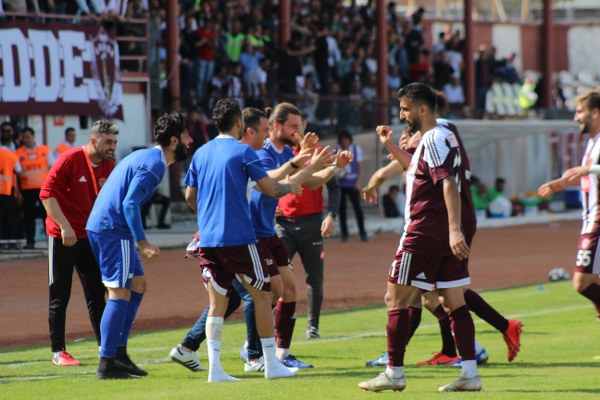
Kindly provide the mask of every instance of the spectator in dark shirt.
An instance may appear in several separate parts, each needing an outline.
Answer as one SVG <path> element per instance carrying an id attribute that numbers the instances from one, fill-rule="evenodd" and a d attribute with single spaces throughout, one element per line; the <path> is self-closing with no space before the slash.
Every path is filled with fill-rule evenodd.
<path id="1" fill-rule="evenodd" d="M 393 185 L 389 187 L 389 188 L 387 193 L 383 196 L 383 200 L 384 216 L 387 218 L 396 218 L 400 216 L 400 213 L 397 206 L 396 199 L 400 190 L 397 185 Z"/>

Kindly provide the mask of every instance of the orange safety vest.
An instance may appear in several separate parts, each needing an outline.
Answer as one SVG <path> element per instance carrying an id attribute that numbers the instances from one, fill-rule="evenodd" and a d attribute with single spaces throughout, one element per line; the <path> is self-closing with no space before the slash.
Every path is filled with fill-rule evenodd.
<path id="1" fill-rule="evenodd" d="M 58 158 L 59 155 L 71 149 L 73 147 L 72 146 L 64 142 L 63 142 L 56 147 L 53 152 L 55 159 Z"/>
<path id="2" fill-rule="evenodd" d="M 14 153 L 7 149 L 0 148 L 0 195 L 6 195 L 10 197 L 14 183 L 14 168 L 18 161 L 18 156 Z"/>
<path id="3" fill-rule="evenodd" d="M 40 189 L 49 172 L 49 168 L 48 157 L 50 153 L 50 150 L 48 146 L 42 144 L 37 146 L 32 151 L 23 146 L 17 149 L 16 153 L 19 158 L 19 162 L 23 171 L 21 174 L 21 190 Z"/>

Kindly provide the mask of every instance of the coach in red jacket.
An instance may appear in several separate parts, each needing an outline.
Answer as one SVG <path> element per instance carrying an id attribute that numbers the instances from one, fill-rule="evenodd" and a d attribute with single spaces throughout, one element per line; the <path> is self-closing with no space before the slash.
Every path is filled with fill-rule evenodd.
<path id="1" fill-rule="evenodd" d="M 93 123 L 89 141 L 86 145 L 69 150 L 61 155 L 52 167 L 40 191 L 40 198 L 47 212 L 46 229 L 49 240 L 48 248 L 49 256 L 49 322 L 53 363 L 58 366 L 75 366 L 81 364 L 66 351 L 65 338 L 66 311 L 71 291 L 73 271 L 74 266 L 81 281 L 85 295 L 90 318 L 98 344 L 100 346 L 100 323 L 105 305 L 105 289 L 101 279 L 100 271 L 92 252 L 85 229 L 88 218 L 99 191 L 114 167 L 114 156 L 117 140 L 118 128 L 106 119 Z"/>

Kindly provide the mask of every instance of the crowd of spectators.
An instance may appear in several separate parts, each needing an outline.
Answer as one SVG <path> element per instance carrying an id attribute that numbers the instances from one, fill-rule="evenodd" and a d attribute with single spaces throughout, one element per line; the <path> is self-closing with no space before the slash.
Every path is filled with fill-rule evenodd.
<path id="1" fill-rule="evenodd" d="M 262 107 L 284 99 L 293 101 L 301 108 L 312 125 L 336 125 L 337 131 L 346 130 L 352 133 L 375 124 L 381 106 L 390 111 L 390 117 L 397 118 L 395 94 L 400 87 L 414 81 L 429 82 L 448 96 L 451 116 L 460 117 L 465 114 L 464 76 L 464 35 L 449 24 L 439 33 L 431 48 L 426 48 L 422 21 L 427 11 L 422 7 L 408 15 L 400 15 L 395 2 L 389 2 L 386 9 L 388 50 L 388 86 L 391 99 L 380 99 L 377 95 L 377 81 L 376 2 L 371 0 L 360 6 L 340 0 L 308 0 L 292 1 L 290 41 L 278 44 L 278 7 L 273 0 L 206 0 L 202 1 L 180 0 L 180 28 L 179 67 L 182 102 L 185 108 L 191 105 L 208 111 L 219 97 L 229 96 L 238 99 L 240 105 Z M 117 23 L 119 36 L 139 36 L 144 34 L 144 28 L 126 21 L 148 17 L 149 49 L 144 48 L 143 42 L 131 41 L 121 45 L 121 55 L 149 54 L 149 71 L 164 98 L 161 106 L 168 104 L 167 77 L 166 8 L 166 0 L 3 0 L 5 10 L 47 12 L 85 15 Z M 477 105 L 474 115 L 481 118 L 485 111 L 485 95 L 496 78 L 513 84 L 520 79 L 514 65 L 515 53 L 498 60 L 493 47 L 482 46 L 476 64 L 476 83 Z M 147 67 L 138 61 L 124 60 L 121 69 L 135 71 Z"/>

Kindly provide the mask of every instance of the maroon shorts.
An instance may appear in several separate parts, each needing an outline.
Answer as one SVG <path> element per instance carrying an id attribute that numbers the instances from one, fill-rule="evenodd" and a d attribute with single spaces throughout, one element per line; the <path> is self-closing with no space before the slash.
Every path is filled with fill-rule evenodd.
<path id="1" fill-rule="evenodd" d="M 600 275 L 600 256 L 598 253 L 598 243 L 599 235 L 595 234 L 582 234 L 579 241 L 576 262 L 575 271 L 583 273 L 587 273 L 596 275 Z"/>
<path id="2" fill-rule="evenodd" d="M 470 280 L 469 276 L 467 263 L 458 259 L 454 255 L 442 256 L 432 256 L 412 254 L 402 250 L 398 250 L 391 265 L 388 275 L 388 282 L 399 285 L 412 286 L 425 290 L 430 291 L 437 289 L 441 289 L 466 286 L 470 284 Z"/>
<path id="3" fill-rule="evenodd" d="M 258 241 L 257 245 L 265 255 L 269 256 L 275 262 L 268 266 L 270 275 L 273 276 L 279 275 L 279 267 L 284 267 L 291 266 L 291 262 L 287 248 L 284 242 L 276 235 L 269 237 L 257 237 Z"/>
<path id="4" fill-rule="evenodd" d="M 262 291 L 268 292 L 271 290 L 270 277 L 268 270 L 268 264 L 274 264 L 273 260 L 254 244 L 248 244 L 248 245 L 224 247 L 200 248 L 200 265 L 203 269 L 203 276 L 206 285 L 211 280 L 215 289 L 223 295 L 227 295 L 231 287 L 231 282 L 236 276 L 239 280 L 243 279 L 252 286 Z"/>

